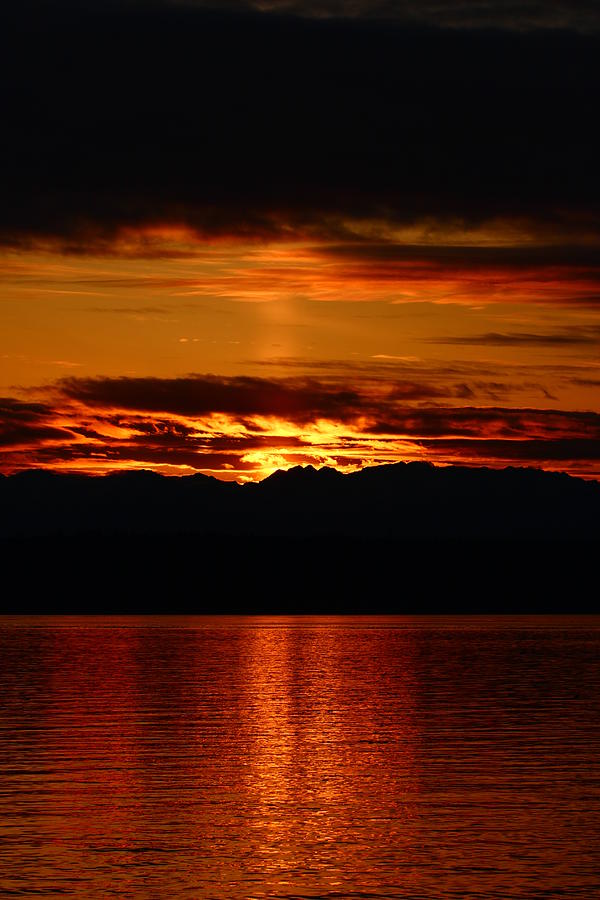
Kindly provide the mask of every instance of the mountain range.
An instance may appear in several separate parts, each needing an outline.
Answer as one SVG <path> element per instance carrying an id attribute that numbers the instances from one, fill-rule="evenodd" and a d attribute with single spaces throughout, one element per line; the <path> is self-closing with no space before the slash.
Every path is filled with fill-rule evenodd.
<path id="1" fill-rule="evenodd" d="M 437 467 L 419 462 L 374 466 L 347 475 L 330 468 L 297 467 L 272 474 L 259 483 L 226 482 L 204 475 L 169 477 L 145 470 L 96 477 L 31 470 L 0 478 L 0 560 L 6 579 L 2 612 L 491 612 L 596 611 L 595 583 L 600 532 L 600 483 L 536 469 Z"/>
<path id="2" fill-rule="evenodd" d="M 309 466 L 277 471 L 259 483 L 226 482 L 203 474 L 171 478 L 149 471 L 128 471 L 97 477 L 31 470 L 0 478 L 0 535 L 4 537 L 56 535 L 71 536 L 95 533 L 124 535 L 181 534 L 237 536 L 310 537 L 332 536 L 374 539 L 598 539 L 600 535 L 600 484 L 561 474 L 523 468 L 494 469 L 458 467 L 436 467 L 427 463 L 399 463 L 369 467 L 347 475 L 328 467 L 317 469 Z"/>

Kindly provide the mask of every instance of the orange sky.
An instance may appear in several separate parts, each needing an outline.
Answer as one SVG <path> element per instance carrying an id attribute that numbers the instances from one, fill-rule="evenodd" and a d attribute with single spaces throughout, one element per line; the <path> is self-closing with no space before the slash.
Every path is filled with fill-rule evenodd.
<path id="1" fill-rule="evenodd" d="M 1 467 L 5 473 L 32 466 L 99 472 L 143 466 L 178 475 L 197 470 L 225 478 L 254 479 L 302 461 L 350 469 L 370 463 L 411 459 L 496 465 L 527 464 L 597 477 L 600 409 L 600 266 L 594 265 L 592 240 L 580 235 L 577 253 L 517 223 L 495 223 L 482 230 L 428 224 L 394 232 L 379 223 L 346 223 L 347 240 L 334 242 L 310 237 L 251 242 L 225 238 L 210 242 L 184 228 L 161 227 L 124 231 L 112 241 L 74 248 L 48 243 L 4 251 L 0 259 L 0 313 L 2 318 L 1 393 L 5 398 Z M 194 406 L 194 391 L 202 391 L 202 402 Z M 132 385 L 146 392 L 142 404 Z M 460 421 L 451 411 L 463 409 Z"/>

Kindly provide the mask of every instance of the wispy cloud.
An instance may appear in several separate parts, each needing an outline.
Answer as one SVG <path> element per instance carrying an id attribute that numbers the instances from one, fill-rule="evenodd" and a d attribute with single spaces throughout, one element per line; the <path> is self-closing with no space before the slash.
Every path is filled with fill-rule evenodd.
<path id="1" fill-rule="evenodd" d="M 424 339 L 427 343 L 432 343 L 465 346 L 539 346 L 544 347 L 594 345 L 600 345 L 600 325 L 568 325 L 553 331 L 536 333 L 515 331 L 511 332 L 487 332 L 482 334 L 428 338 Z"/>

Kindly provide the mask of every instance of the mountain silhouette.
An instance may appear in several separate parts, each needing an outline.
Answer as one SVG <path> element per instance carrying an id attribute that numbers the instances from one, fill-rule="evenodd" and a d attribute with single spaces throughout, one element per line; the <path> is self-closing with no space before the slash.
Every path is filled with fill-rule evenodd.
<path id="1" fill-rule="evenodd" d="M 149 471 L 122 472 L 98 477 L 31 470 L 0 478 L 0 559 L 7 584 L 13 583 L 0 608 L 3 612 L 374 612 L 596 611 L 595 572 L 600 532 L 600 484 L 538 469 L 437 467 L 427 463 L 399 463 L 366 468 L 348 475 L 331 468 L 298 467 L 274 473 L 259 483 L 224 482 L 203 474 L 171 478 Z"/>
<path id="2" fill-rule="evenodd" d="M 436 467 L 427 463 L 400 463 L 366 468 L 347 475 L 334 469 L 297 466 L 286 471 L 279 470 L 258 483 L 236 484 L 200 474 L 171 478 L 149 471 L 122 472 L 99 477 L 30 470 L 0 480 L 0 536 L 8 537 L 93 534 L 174 534 L 318 537 L 330 535 L 372 539 L 394 538 L 415 539 L 497 538 L 510 539 L 598 539 L 600 535 L 600 484 L 542 470 L 511 468 L 500 470 L 460 467 Z"/>

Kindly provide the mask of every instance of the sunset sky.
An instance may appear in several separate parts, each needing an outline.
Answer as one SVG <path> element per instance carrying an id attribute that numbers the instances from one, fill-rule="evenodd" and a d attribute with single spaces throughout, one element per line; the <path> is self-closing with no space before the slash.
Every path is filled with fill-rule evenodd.
<path id="1" fill-rule="evenodd" d="M 302 462 L 352 469 L 376 463 L 410 460 L 494 466 L 529 465 L 600 478 L 600 145 L 600 15 L 584 2 L 355 2 L 223 2 L 215 9 L 202 2 L 21 1 L 0 11 L 3 122 L 0 230 L 0 470 L 6 474 L 30 467 L 101 473 L 123 468 L 147 468 L 173 475 L 201 472 L 244 482 Z"/>

